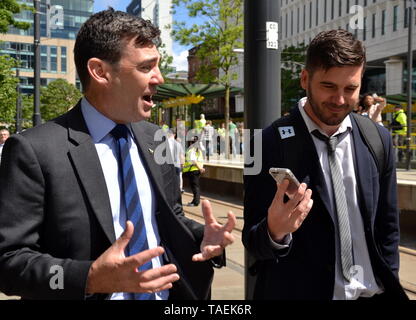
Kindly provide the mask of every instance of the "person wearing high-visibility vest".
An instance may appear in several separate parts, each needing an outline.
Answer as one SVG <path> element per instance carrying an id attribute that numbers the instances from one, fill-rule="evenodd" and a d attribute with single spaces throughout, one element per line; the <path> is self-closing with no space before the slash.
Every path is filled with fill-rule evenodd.
<path id="1" fill-rule="evenodd" d="M 182 172 L 184 177 L 187 177 L 193 194 L 193 200 L 186 205 L 189 206 L 198 206 L 200 202 L 200 175 L 206 171 L 203 167 L 203 153 L 201 149 L 200 142 L 196 136 L 194 139 L 195 142 L 190 146 L 186 152 L 185 157 L 185 162 L 183 166 Z"/>

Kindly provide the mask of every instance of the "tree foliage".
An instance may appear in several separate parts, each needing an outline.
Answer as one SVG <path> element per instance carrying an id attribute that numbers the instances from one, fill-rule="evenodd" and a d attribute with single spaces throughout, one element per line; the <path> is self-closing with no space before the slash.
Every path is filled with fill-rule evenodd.
<path id="1" fill-rule="evenodd" d="M 15 75 L 13 68 L 15 68 L 17 64 L 16 60 L 12 58 L 7 55 L 2 55 L 4 56 L 0 56 L 0 115 L 0 122 L 10 124 L 15 120 L 16 108 L 16 101 L 17 95 L 16 88 L 18 81 Z"/>
<path id="2" fill-rule="evenodd" d="M 0 33 L 6 33 L 11 25 L 19 29 L 27 29 L 30 27 L 30 23 L 16 21 L 13 16 L 18 13 L 22 10 L 31 10 L 33 9 L 25 5 L 20 4 L 15 0 L 0 0 Z"/>
<path id="3" fill-rule="evenodd" d="M 82 96 L 81 92 L 72 84 L 63 79 L 58 79 L 49 83 L 48 86 L 41 88 L 41 111 L 42 119 L 46 121 L 50 120 L 66 112 L 74 106 Z"/>
<path id="4" fill-rule="evenodd" d="M 233 49 L 243 48 L 243 0 L 173 0 L 173 11 L 183 6 L 188 10 L 188 14 L 190 18 L 198 17 L 204 20 L 201 24 L 195 24 L 189 25 L 184 21 L 178 21 L 174 23 L 172 34 L 174 38 L 182 45 L 197 47 L 196 55 L 202 63 L 196 75 L 197 80 L 204 83 L 217 83 L 225 86 L 225 118 L 226 128 L 228 129 L 229 117 L 229 107 L 231 80 L 236 79 L 237 74 L 232 71 L 234 66 L 238 65 L 238 54 Z M 226 154 L 229 155 L 228 146 L 226 143 Z M 226 132 L 226 138 L 228 138 L 228 130 Z M 220 72 L 212 72 L 216 70 Z"/>
<path id="5" fill-rule="evenodd" d="M 305 55 L 307 47 L 302 44 L 297 47 L 292 46 L 285 48 L 282 52 L 281 57 L 282 65 L 281 74 L 282 110 L 282 114 L 289 111 L 294 107 L 296 103 L 300 98 L 304 96 L 304 92 L 300 84 L 300 74 L 305 62 Z"/>

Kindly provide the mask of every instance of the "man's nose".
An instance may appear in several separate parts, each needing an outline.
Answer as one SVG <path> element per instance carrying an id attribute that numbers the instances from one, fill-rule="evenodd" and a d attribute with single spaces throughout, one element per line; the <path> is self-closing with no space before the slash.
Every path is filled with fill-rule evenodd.
<path id="1" fill-rule="evenodd" d="M 156 84 L 159 85 L 164 83 L 164 79 L 162 74 L 159 68 L 160 67 L 157 67 L 154 74 L 152 78 L 152 84 Z"/>
<path id="2" fill-rule="evenodd" d="M 344 105 L 346 101 L 344 97 L 343 93 L 340 92 L 340 93 L 335 94 L 332 98 L 332 102 L 335 104 L 339 106 Z"/>

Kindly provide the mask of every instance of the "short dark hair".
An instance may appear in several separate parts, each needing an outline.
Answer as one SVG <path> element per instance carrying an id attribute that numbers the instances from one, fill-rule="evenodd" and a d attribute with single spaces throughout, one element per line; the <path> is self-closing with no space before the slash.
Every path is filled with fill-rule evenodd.
<path id="1" fill-rule="evenodd" d="M 308 47 L 306 57 L 306 69 L 311 75 L 318 69 L 323 69 L 326 71 L 333 67 L 354 66 L 358 66 L 363 65 L 365 68 L 366 58 L 366 53 L 362 42 L 354 38 L 352 34 L 345 30 L 339 29 L 337 30 L 321 31 L 312 41 Z"/>
<path id="2" fill-rule="evenodd" d="M 160 44 L 160 30 L 149 21 L 121 11 L 116 11 L 112 8 L 99 12 L 93 15 L 83 24 L 78 32 L 74 48 L 74 58 L 77 71 L 84 90 L 88 87 L 89 81 L 89 75 L 87 67 L 88 60 L 95 57 L 103 60 L 111 64 L 116 65 L 120 60 L 126 41 L 136 37 L 135 42 L 136 46 L 141 46 L 153 43 L 157 46 Z"/>

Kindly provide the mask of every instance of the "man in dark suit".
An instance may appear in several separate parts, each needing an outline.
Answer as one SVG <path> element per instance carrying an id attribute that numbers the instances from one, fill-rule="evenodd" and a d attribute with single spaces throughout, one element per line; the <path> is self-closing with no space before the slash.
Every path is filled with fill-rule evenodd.
<path id="1" fill-rule="evenodd" d="M 50 122 L 11 137 L 4 147 L 4 156 L 0 169 L 0 179 L 7 188 L 0 191 L 0 291 L 10 295 L 18 295 L 25 299 L 209 299 L 214 266 L 224 266 L 223 248 L 234 241 L 231 232 L 236 219 L 231 212 L 227 224 L 221 227 L 213 217 L 209 202 L 204 202 L 202 208 L 206 222 L 205 226 L 185 217 L 182 210 L 180 191 L 173 164 L 158 165 L 153 153 L 159 144 L 154 138 L 158 127 L 142 120 L 149 118 L 153 104 L 152 96 L 163 79 L 158 67 L 160 58 L 156 45 L 160 31 L 149 22 L 122 12 L 111 9 L 94 14 L 79 30 L 74 50 L 76 66 L 86 96 L 69 112 Z M 114 128 L 125 132 L 118 137 Z M 130 171 L 121 172 L 128 162 Z"/>
<path id="2" fill-rule="evenodd" d="M 276 121 L 262 132 L 262 170 L 259 175 L 245 176 L 245 199 L 243 239 L 244 245 L 256 261 L 249 270 L 257 276 L 253 299 L 318 299 L 322 300 L 389 299 L 407 299 L 398 279 L 399 261 L 399 228 L 396 195 L 396 176 L 391 137 L 383 127 L 377 126 L 385 148 L 384 152 L 386 165 L 380 173 L 354 119 L 350 113 L 358 102 L 362 76 L 365 64 L 365 51 L 361 43 L 345 30 L 323 31 L 310 43 L 307 54 L 305 70 L 301 73 L 301 84 L 308 94 L 289 115 Z M 277 185 L 268 172 L 271 167 L 289 168 L 301 183 L 296 192 L 287 197 L 288 179 Z M 336 141 L 335 147 L 329 141 Z"/>

